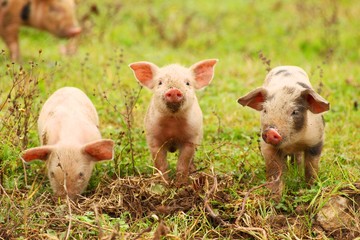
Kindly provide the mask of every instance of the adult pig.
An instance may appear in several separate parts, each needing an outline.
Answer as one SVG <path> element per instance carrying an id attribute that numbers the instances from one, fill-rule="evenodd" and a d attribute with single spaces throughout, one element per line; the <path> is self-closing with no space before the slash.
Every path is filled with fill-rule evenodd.
<path id="1" fill-rule="evenodd" d="M 298 162 L 302 162 L 302 153 L 304 153 L 304 157 L 305 179 L 310 185 L 317 176 L 319 161 L 324 141 L 324 122 L 322 113 L 329 110 L 329 103 L 312 89 L 311 84 L 305 71 L 298 67 L 294 66 L 281 66 L 275 68 L 269 72 L 262 87 L 257 88 L 244 96 L 237 100 L 241 105 L 250 107 L 261 112 L 261 151 L 266 163 L 266 173 L 267 181 L 273 181 L 269 188 L 272 190 L 274 199 L 280 199 L 283 187 L 283 182 L 281 176 L 286 166 L 285 158 L 288 154 L 296 157 Z"/>
<path id="2" fill-rule="evenodd" d="M 81 32 L 81 28 L 78 26 L 75 14 L 75 5 L 74 0 L 2 0 L 0 6 L 0 34 L 10 51 L 12 61 L 19 61 L 20 54 L 18 38 L 19 28 L 24 25 L 47 31 L 58 37 L 64 38 L 68 38 L 76 36 Z"/>
<path id="3" fill-rule="evenodd" d="M 70 87 L 66 87 L 58 90 L 46 101 L 40 113 L 38 121 L 38 132 L 42 146 L 29 149 L 23 152 L 21 157 L 24 161 L 29 162 L 37 159 L 46 161 L 48 177 L 55 195 L 63 197 L 67 195 L 73 199 L 83 192 L 87 185 L 91 175 L 94 164 L 99 161 L 104 160 L 109 160 L 113 158 L 113 149 L 114 141 L 107 139 L 101 139 L 101 135 L 98 128 L 98 116 L 95 108 L 87 96 L 79 89 Z"/>
<path id="4" fill-rule="evenodd" d="M 214 67 L 217 62 L 216 58 L 197 62 L 189 68 L 174 64 L 160 68 L 154 64 L 149 62 L 137 62 L 129 65 L 133 71 L 136 78 L 140 84 L 152 90 L 153 94 L 145 119 L 145 126 L 147 143 L 150 149 L 156 168 L 168 179 L 167 168 L 168 170 L 167 156 L 167 152 L 174 152 L 179 149 L 179 155 L 176 172 L 176 186 L 187 184 L 190 168 L 194 168 L 193 162 L 196 146 L 201 143 L 203 132 L 202 126 L 203 122 L 202 112 L 200 108 L 195 94 L 195 90 L 205 88 L 211 81 L 214 74 Z"/>

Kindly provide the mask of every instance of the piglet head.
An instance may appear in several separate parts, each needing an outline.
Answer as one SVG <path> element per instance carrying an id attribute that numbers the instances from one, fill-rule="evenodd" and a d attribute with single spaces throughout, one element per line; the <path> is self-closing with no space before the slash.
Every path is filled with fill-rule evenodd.
<path id="1" fill-rule="evenodd" d="M 329 110 L 329 103 L 318 94 L 309 88 L 294 87 L 284 86 L 284 87 L 276 90 L 276 91 L 269 93 L 267 89 L 260 87 L 250 92 L 244 96 L 238 99 L 238 103 L 244 106 L 248 106 L 256 110 L 261 112 L 261 120 L 262 138 L 267 143 L 277 147 L 285 147 L 298 141 L 303 135 L 304 131 L 307 127 L 308 115 L 311 114 L 319 114 Z"/>
<path id="2" fill-rule="evenodd" d="M 60 147 L 47 145 L 29 149 L 22 153 L 21 157 L 26 163 L 35 160 L 44 160 L 47 164 L 47 171 L 51 186 L 56 196 L 63 197 L 67 195 L 72 199 L 76 199 L 85 189 L 88 184 L 95 163 L 104 160 L 111 160 L 113 157 L 113 150 L 114 142 L 111 140 L 104 139 L 92 142 L 80 147 L 74 146 L 62 146 Z"/>
<path id="3" fill-rule="evenodd" d="M 133 71 L 136 78 L 140 84 L 152 90 L 154 94 L 153 99 L 154 106 L 160 112 L 173 114 L 185 110 L 191 106 L 196 99 L 195 90 L 203 88 L 210 84 L 214 74 L 214 67 L 217 62 L 216 58 L 207 60 L 201 61 L 188 68 L 186 68 L 177 64 L 173 64 L 160 68 L 154 64 L 149 62 L 137 62 L 129 65 Z"/>

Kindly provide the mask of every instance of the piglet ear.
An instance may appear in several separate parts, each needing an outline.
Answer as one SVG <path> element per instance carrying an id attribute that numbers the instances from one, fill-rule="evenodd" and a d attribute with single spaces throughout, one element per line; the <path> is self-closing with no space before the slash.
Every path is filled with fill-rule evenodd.
<path id="1" fill-rule="evenodd" d="M 90 143 L 86 144 L 83 148 L 83 152 L 89 155 L 95 159 L 95 161 L 109 160 L 113 159 L 114 151 L 114 143 L 112 140 L 108 139 L 103 139 Z"/>
<path id="2" fill-rule="evenodd" d="M 132 69 L 136 79 L 137 79 L 140 84 L 150 89 L 152 89 L 154 86 L 154 82 L 153 80 L 155 75 L 159 68 L 154 64 L 149 62 L 134 62 L 136 63 L 132 63 L 128 66 Z"/>
<path id="3" fill-rule="evenodd" d="M 20 156 L 22 160 L 26 162 L 30 162 L 34 160 L 44 160 L 44 161 L 48 159 L 48 157 L 52 151 L 52 148 L 47 146 L 42 146 L 40 147 L 32 148 L 24 151 Z"/>
<path id="4" fill-rule="evenodd" d="M 237 101 L 238 103 L 245 107 L 246 106 L 250 107 L 258 111 L 261 111 L 263 108 L 263 104 L 266 100 L 267 95 L 267 91 L 262 87 L 259 87 L 245 95 L 246 96 L 240 97 Z"/>
<path id="5" fill-rule="evenodd" d="M 327 111 L 330 109 L 330 104 L 322 97 L 313 90 L 311 89 L 305 89 L 301 94 L 306 101 L 307 101 L 309 110 L 313 113 L 317 114 L 320 113 Z"/>
<path id="6" fill-rule="evenodd" d="M 197 63 L 191 66 L 190 69 L 193 73 L 194 74 L 196 83 L 195 86 L 196 89 L 200 89 L 210 84 L 211 81 L 214 75 L 214 68 L 215 64 L 219 61 L 216 59 L 207 59 L 209 60 L 204 60 Z"/>

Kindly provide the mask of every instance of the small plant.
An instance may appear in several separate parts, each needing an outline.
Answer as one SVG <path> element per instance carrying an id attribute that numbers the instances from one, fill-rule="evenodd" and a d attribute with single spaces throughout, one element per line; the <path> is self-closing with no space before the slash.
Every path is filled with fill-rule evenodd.
<path id="1" fill-rule="evenodd" d="M 37 71 L 38 64 L 34 62 L 30 62 L 28 68 L 12 63 L 8 63 L 2 81 L 7 81 L 9 85 L 5 87 L 2 94 L 3 100 L 0 104 L 0 114 L 1 118 L 0 127 L 0 131 L 2 134 L 0 150 L 1 153 L 0 162 L 1 169 L 14 170 L 19 167 L 20 161 L 12 161 L 13 158 L 18 159 L 18 156 L 12 156 L 12 154 L 8 154 L 9 150 L 12 152 L 17 152 L 26 149 L 29 143 L 29 140 L 31 133 L 30 129 L 33 129 L 36 125 L 39 108 L 37 102 L 39 91 L 39 74 Z M 27 177 L 24 164 L 22 163 L 24 174 L 25 183 L 27 186 Z M 1 172 L 1 176 L 0 183 L 3 184 L 4 178 L 3 170 Z"/>
<path id="2" fill-rule="evenodd" d="M 261 51 L 260 50 L 258 56 L 260 60 L 261 60 L 263 64 L 266 68 L 266 71 L 269 72 L 271 71 L 271 60 L 265 56 L 263 52 Z"/>

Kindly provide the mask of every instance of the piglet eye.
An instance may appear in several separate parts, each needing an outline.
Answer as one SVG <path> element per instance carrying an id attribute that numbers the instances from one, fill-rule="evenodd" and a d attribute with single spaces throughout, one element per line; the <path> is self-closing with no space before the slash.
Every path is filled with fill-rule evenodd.
<path id="1" fill-rule="evenodd" d="M 84 176 L 83 172 L 80 172 L 79 175 L 79 177 L 83 177 Z"/>
<path id="2" fill-rule="evenodd" d="M 186 82 L 186 85 L 189 86 L 190 86 L 190 82 Z"/>
<path id="3" fill-rule="evenodd" d="M 158 85 L 162 85 L 162 80 L 161 82 L 160 80 Z"/>
<path id="4" fill-rule="evenodd" d="M 55 176 L 54 172 L 50 172 L 50 175 L 53 179 Z"/>
<path id="5" fill-rule="evenodd" d="M 265 113 L 266 115 L 267 111 L 266 108 L 265 110 L 264 108 L 263 113 Z"/>

